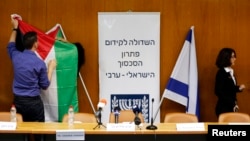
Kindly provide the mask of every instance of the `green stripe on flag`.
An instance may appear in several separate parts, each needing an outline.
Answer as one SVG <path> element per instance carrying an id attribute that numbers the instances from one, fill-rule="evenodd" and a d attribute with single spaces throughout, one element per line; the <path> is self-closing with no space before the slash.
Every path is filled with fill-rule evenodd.
<path id="1" fill-rule="evenodd" d="M 74 44 L 57 41 L 56 41 L 54 47 L 55 45 L 55 54 L 57 62 L 57 78 L 58 106 L 58 121 L 61 121 L 64 114 L 66 114 L 70 105 L 74 106 L 74 111 L 78 113 L 78 105 L 77 84 L 77 74 L 78 58 L 78 54 L 77 49 L 74 45 Z"/>
<path id="2" fill-rule="evenodd" d="M 59 37 L 64 38 L 64 34 L 63 34 L 61 29 L 59 29 L 57 34 L 56 37 Z"/>

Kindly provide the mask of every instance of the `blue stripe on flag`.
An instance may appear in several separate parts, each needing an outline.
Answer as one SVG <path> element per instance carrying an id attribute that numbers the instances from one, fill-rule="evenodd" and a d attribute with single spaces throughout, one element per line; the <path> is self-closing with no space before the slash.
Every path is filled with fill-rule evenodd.
<path id="1" fill-rule="evenodd" d="M 172 78 L 171 77 L 166 88 L 167 89 L 176 93 L 177 94 L 181 95 L 188 98 L 188 85 L 182 82 Z"/>

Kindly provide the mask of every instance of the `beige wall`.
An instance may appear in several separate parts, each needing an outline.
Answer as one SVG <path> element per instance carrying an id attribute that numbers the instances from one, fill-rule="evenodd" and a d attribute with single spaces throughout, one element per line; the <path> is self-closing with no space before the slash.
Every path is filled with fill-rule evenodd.
<path id="1" fill-rule="evenodd" d="M 217 121 L 214 110 L 216 99 L 213 91 L 215 74 L 217 69 L 215 65 L 215 59 L 219 50 L 225 46 L 233 47 L 237 53 L 237 60 L 235 70 L 239 83 L 245 83 L 249 88 L 250 82 L 249 72 L 250 70 L 249 54 L 250 14 L 250 0 L 69 0 L 27 0 L 23 1 L 19 0 L 1 0 L 0 3 L 0 63 L 0 110 L 8 111 L 13 99 L 11 88 L 13 73 L 12 66 L 6 52 L 6 46 L 11 32 L 10 15 L 14 13 L 20 14 L 23 18 L 23 20 L 40 29 L 46 31 L 57 23 L 61 24 L 69 41 L 83 43 L 86 55 L 86 62 L 81 69 L 81 73 L 93 103 L 97 105 L 99 99 L 98 62 L 98 29 L 97 12 L 124 12 L 130 10 L 136 12 L 161 12 L 161 32 L 160 39 L 161 51 L 160 85 L 161 95 L 174 66 L 185 39 L 188 30 L 193 24 L 195 27 L 195 32 L 197 56 L 198 66 L 201 109 L 201 121 Z M 80 108 L 80 112 L 93 112 L 79 78 L 78 84 Z M 184 112 L 186 108 L 174 102 L 165 99 L 162 104 L 161 109 L 161 122 L 166 112 L 178 111 Z M 238 95 L 240 111 L 250 114 L 250 106 L 247 104 L 250 99 L 250 90 L 248 87 L 244 92 Z"/>

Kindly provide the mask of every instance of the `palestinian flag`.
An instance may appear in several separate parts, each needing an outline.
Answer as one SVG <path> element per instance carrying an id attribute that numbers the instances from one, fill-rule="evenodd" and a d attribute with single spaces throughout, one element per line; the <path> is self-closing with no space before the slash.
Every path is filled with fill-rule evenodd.
<path id="1" fill-rule="evenodd" d="M 19 22 L 20 36 L 21 39 L 22 35 L 29 31 L 33 31 L 37 32 L 38 38 L 38 48 L 36 54 L 47 64 L 50 59 L 56 59 L 57 63 L 57 67 L 53 74 L 51 84 L 47 90 L 42 90 L 41 96 L 44 103 L 45 111 L 45 122 L 61 122 L 63 117 L 67 112 L 70 105 L 74 106 L 74 111 L 78 113 L 78 102 L 77 85 L 78 63 L 78 52 L 76 47 L 74 44 L 60 41 L 55 39 L 57 37 L 63 37 L 63 31 L 60 25 L 58 24 L 47 33 L 45 33 L 34 27 L 28 24 L 17 18 Z"/>

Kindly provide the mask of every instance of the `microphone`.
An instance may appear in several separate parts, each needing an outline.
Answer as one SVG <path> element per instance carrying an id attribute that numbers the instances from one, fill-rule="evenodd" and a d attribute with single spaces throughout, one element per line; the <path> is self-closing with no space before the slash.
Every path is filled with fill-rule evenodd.
<path id="1" fill-rule="evenodd" d="M 151 118 L 151 125 L 148 125 L 146 128 L 146 129 L 151 130 L 156 130 L 158 128 L 154 125 L 153 124 L 153 120 L 154 122 L 153 115 L 153 106 L 154 98 L 152 98 L 152 107 L 151 111 L 152 109 Z"/>
<path id="2" fill-rule="evenodd" d="M 107 103 L 107 100 L 105 99 L 100 99 L 99 103 L 97 105 L 98 109 L 96 113 L 95 114 L 96 119 L 98 123 L 98 125 L 97 126 L 92 129 L 94 129 L 98 127 L 100 128 L 101 124 L 103 127 L 107 127 L 103 125 L 101 119 L 101 112 L 103 108 Z"/>
<path id="3" fill-rule="evenodd" d="M 135 125 L 140 125 L 141 124 L 141 120 L 138 116 L 141 111 L 139 107 L 137 106 L 139 105 L 134 105 L 132 109 L 135 115 L 134 121 Z"/>
<path id="4" fill-rule="evenodd" d="M 107 100 L 105 99 L 100 99 L 100 100 L 97 106 L 99 110 L 100 108 L 102 110 L 103 107 L 107 104 Z"/>
<path id="5" fill-rule="evenodd" d="M 134 105 L 132 109 L 135 115 L 138 115 L 141 111 L 139 107 L 137 106 L 139 105 Z"/>
<path id="6" fill-rule="evenodd" d="M 104 106 L 106 105 L 107 101 L 106 99 L 100 99 L 100 100 L 97 106 L 98 108 L 97 113 L 96 111 L 95 115 L 97 119 L 97 122 L 100 123 L 101 123 L 101 112 Z"/>
<path id="7" fill-rule="evenodd" d="M 117 107 L 115 107 L 113 112 L 115 117 L 115 123 L 117 124 L 119 121 L 120 109 L 117 105 Z"/>

